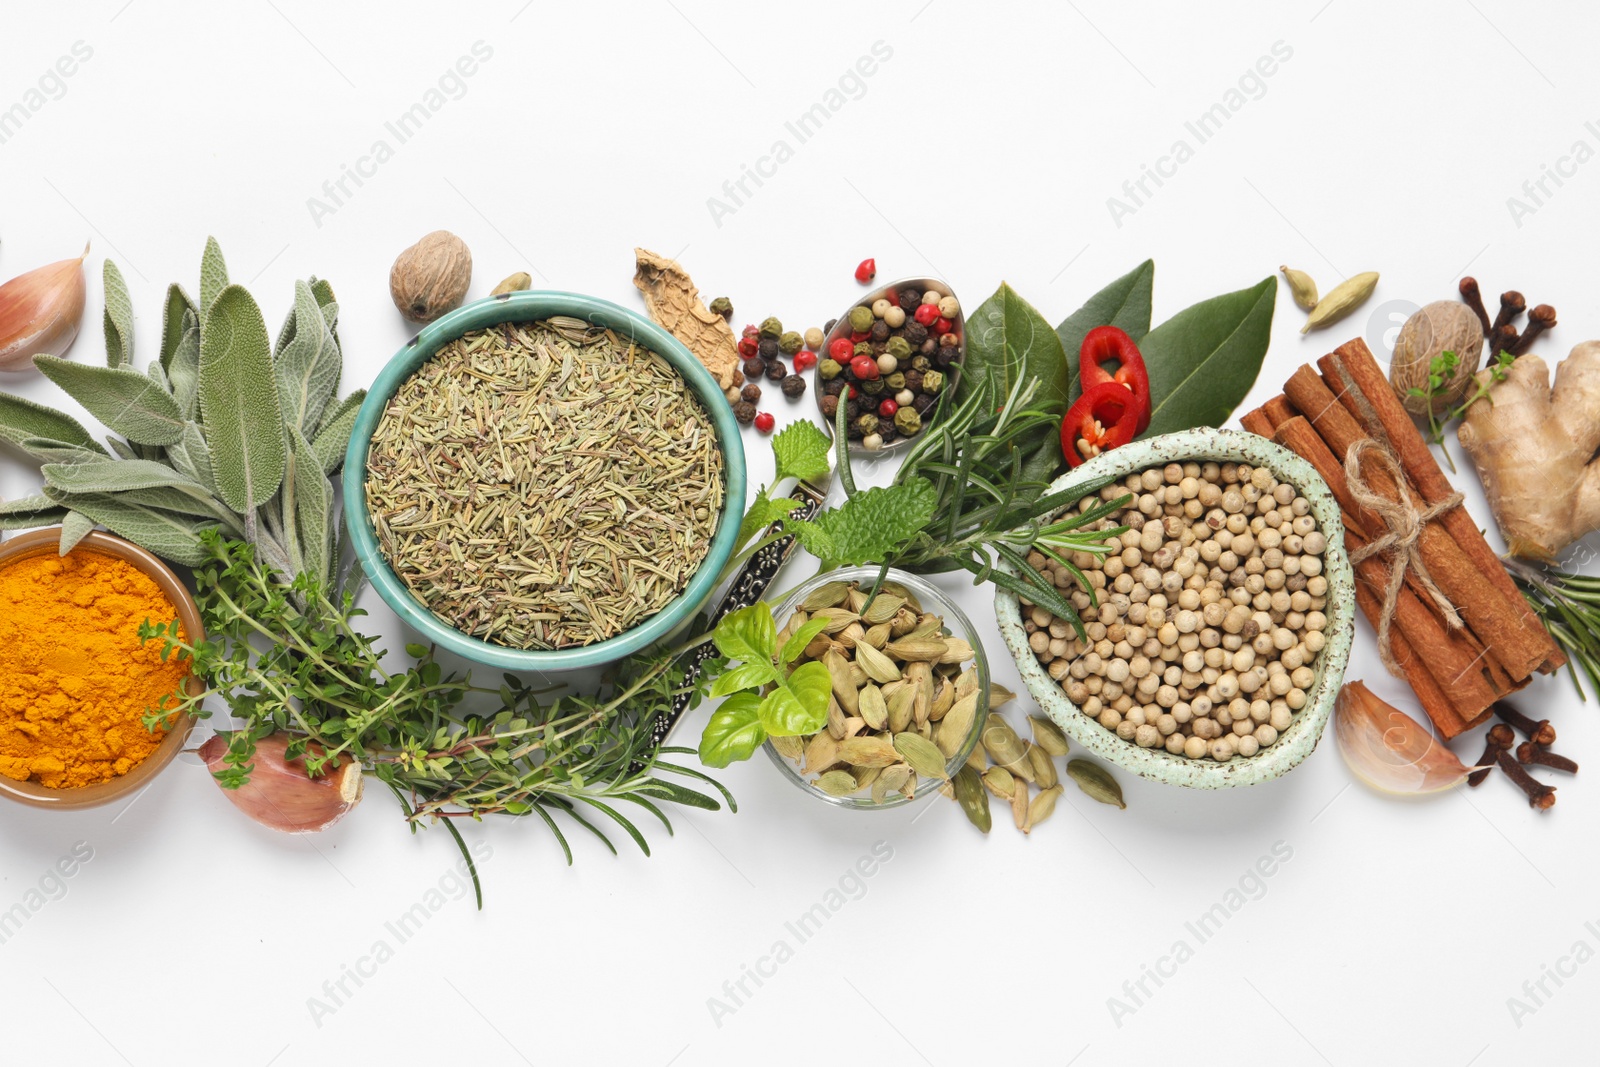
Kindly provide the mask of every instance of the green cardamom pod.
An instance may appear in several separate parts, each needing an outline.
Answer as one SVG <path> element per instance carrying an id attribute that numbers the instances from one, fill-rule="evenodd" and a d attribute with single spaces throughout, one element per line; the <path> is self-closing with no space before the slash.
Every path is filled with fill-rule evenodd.
<path id="1" fill-rule="evenodd" d="M 1027 763 L 1027 745 L 1017 735 L 1006 720 L 997 713 L 989 713 L 982 736 L 982 744 L 994 762 L 1025 778 L 1032 780 L 1033 774 Z"/>
<path id="2" fill-rule="evenodd" d="M 802 608 L 808 612 L 816 612 L 826 608 L 832 608 L 837 606 L 845 599 L 848 588 L 845 583 L 836 581 L 826 583 L 810 593 L 802 603 Z"/>
<path id="3" fill-rule="evenodd" d="M 1117 806 L 1120 810 L 1126 808 L 1121 789 L 1115 779 L 1102 767 L 1086 759 L 1079 758 L 1070 761 L 1067 765 L 1067 774 L 1087 796 L 1101 803 Z"/>
<path id="4" fill-rule="evenodd" d="M 1069 749 L 1068 740 L 1057 724 L 1051 720 L 1040 716 L 1030 716 L 1030 726 L 1034 743 L 1052 757 L 1066 756 Z"/>
<path id="5" fill-rule="evenodd" d="M 1036 745 L 1030 745 L 1028 752 L 1029 762 L 1034 772 L 1035 783 L 1043 789 L 1054 787 L 1059 781 L 1051 755 L 1047 751 Z"/>
<path id="6" fill-rule="evenodd" d="M 887 705 L 881 689 L 874 685 L 868 685 L 861 690 L 858 697 L 859 715 L 872 730 L 882 731 L 886 726 L 889 718 Z"/>
<path id="7" fill-rule="evenodd" d="M 859 787 L 855 776 L 848 771 L 840 770 L 830 770 L 817 778 L 814 783 L 817 788 L 828 795 L 838 797 L 844 797 L 856 792 Z"/>
<path id="8" fill-rule="evenodd" d="M 1279 267 L 1286 279 L 1290 293 L 1297 306 L 1306 311 L 1312 311 L 1318 303 L 1318 291 L 1314 280 L 1305 272 L 1289 268 L 1285 265 Z"/>
<path id="9" fill-rule="evenodd" d="M 888 655 L 874 648 L 869 644 L 862 642 L 855 647 L 855 661 L 870 679 L 881 684 L 898 680 L 902 675 L 901 670 Z"/>
<path id="10" fill-rule="evenodd" d="M 900 761 L 900 755 L 891 741 L 887 738 L 875 735 L 850 737 L 840 742 L 839 751 L 841 760 L 845 763 L 858 768 L 865 767 L 886 767 Z"/>
<path id="11" fill-rule="evenodd" d="M 894 736 L 893 744 L 904 760 L 922 777 L 947 780 L 946 759 L 935 744 L 917 734 L 909 732 L 903 732 Z"/>
<path id="12" fill-rule="evenodd" d="M 869 603 L 861 617 L 863 621 L 869 625 L 875 625 L 889 622 L 905 604 L 905 599 L 881 593 Z"/>
<path id="13" fill-rule="evenodd" d="M 991 766 L 982 772 L 982 780 L 985 787 L 998 798 L 1005 800 L 1009 802 L 1015 789 L 1015 781 L 1011 773 L 1003 767 L 997 766 Z"/>
<path id="14" fill-rule="evenodd" d="M 968 767 L 964 767 L 957 774 L 954 780 L 956 799 L 969 820 L 982 832 L 987 834 L 991 830 L 992 823 L 988 796 L 977 773 Z"/>
<path id="15" fill-rule="evenodd" d="M 1053 814 L 1057 799 L 1063 793 L 1063 786 L 1055 785 L 1041 791 L 1030 803 L 1028 808 L 1024 833 L 1030 833 L 1033 827 L 1045 821 Z"/>
<path id="16" fill-rule="evenodd" d="M 972 694 L 955 702 L 940 720 L 935 732 L 935 742 L 946 757 L 954 757 L 965 745 L 974 724 L 977 705 L 977 694 Z"/>
<path id="17" fill-rule="evenodd" d="M 849 665 L 841 653 L 830 650 L 824 654 L 822 661 L 829 672 L 831 688 L 834 698 L 845 711 L 852 715 L 859 714 L 859 688 L 851 684 Z"/>
<path id="18" fill-rule="evenodd" d="M 1343 318 L 1362 304 L 1372 295 L 1379 280 L 1378 272 L 1366 272 L 1352 276 L 1342 282 L 1319 301 L 1311 312 L 1301 332 L 1305 333 L 1331 324 Z"/>
<path id="19" fill-rule="evenodd" d="M 997 708 L 1017 698 L 1016 694 L 1004 686 L 997 683 L 991 683 L 989 695 L 989 708 Z"/>

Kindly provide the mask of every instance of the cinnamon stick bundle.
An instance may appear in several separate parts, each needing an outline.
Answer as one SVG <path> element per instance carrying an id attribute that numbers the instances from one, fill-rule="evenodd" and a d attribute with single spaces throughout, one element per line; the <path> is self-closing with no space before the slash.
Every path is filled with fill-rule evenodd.
<path id="1" fill-rule="evenodd" d="M 1521 596 L 1469 514 L 1458 506 L 1447 506 L 1422 525 L 1414 545 L 1427 577 L 1408 565 L 1393 611 L 1388 650 L 1430 718 L 1447 739 L 1486 720 L 1492 702 L 1527 684 L 1532 673 L 1557 670 L 1565 659 Z M 1353 446 L 1375 441 L 1397 462 L 1399 479 L 1379 463 L 1364 463 L 1359 473 L 1370 498 L 1388 513 L 1408 504 L 1408 511 L 1428 514 L 1458 498 L 1365 344 L 1357 338 L 1319 361 L 1322 374 L 1304 365 L 1285 384 L 1285 392 L 1240 419 L 1246 430 L 1274 439 L 1309 462 L 1327 484 L 1342 508 L 1347 547 L 1353 552 L 1392 533 L 1386 521 L 1358 499 L 1346 474 L 1345 461 Z M 1381 552 L 1356 564 L 1358 606 L 1376 628 L 1381 622 L 1384 597 L 1395 562 Z M 1449 604 L 1441 608 L 1428 587 L 1429 579 Z"/>

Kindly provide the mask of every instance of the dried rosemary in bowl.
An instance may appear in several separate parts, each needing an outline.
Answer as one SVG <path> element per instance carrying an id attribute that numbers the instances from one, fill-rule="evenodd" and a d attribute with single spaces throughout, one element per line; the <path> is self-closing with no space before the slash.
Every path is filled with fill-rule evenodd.
<path id="1" fill-rule="evenodd" d="M 371 440 L 366 490 L 378 542 L 390 565 L 420 603 L 463 634 L 513 648 L 549 650 L 583 646 L 618 635 L 657 613 L 681 593 L 708 552 L 723 504 L 724 476 L 713 423 L 683 378 L 662 357 L 583 320 L 555 317 L 539 322 L 505 324 L 467 334 L 445 346 L 400 387 L 387 406 Z"/>

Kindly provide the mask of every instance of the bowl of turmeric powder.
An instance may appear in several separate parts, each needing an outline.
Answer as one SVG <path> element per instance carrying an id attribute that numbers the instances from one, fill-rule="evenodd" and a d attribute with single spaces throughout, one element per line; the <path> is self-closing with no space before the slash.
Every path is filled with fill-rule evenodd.
<path id="1" fill-rule="evenodd" d="M 23 533 L 0 544 L 0 795 L 35 806 L 74 810 L 110 803 L 140 791 L 180 752 L 193 723 L 187 714 L 175 714 L 154 730 L 146 728 L 145 715 L 177 708 L 180 687 L 190 694 L 200 691 L 187 659 L 174 654 L 163 659 L 161 639 L 139 640 L 141 624 L 166 625 L 177 619 L 184 642 L 202 641 L 205 633 L 194 600 L 177 576 L 154 555 L 116 536 L 95 531 L 86 535 L 63 557 L 60 527 Z"/>

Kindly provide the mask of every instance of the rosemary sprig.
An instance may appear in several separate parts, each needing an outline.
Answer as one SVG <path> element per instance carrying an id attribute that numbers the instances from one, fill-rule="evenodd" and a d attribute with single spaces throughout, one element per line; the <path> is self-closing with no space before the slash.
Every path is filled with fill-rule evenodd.
<path id="1" fill-rule="evenodd" d="M 1581 699 L 1587 700 L 1579 674 L 1580 667 L 1594 691 L 1600 696 L 1600 577 L 1576 574 L 1507 557 L 1504 562 L 1513 579 L 1554 640 L 1568 654 L 1571 677 Z"/>

